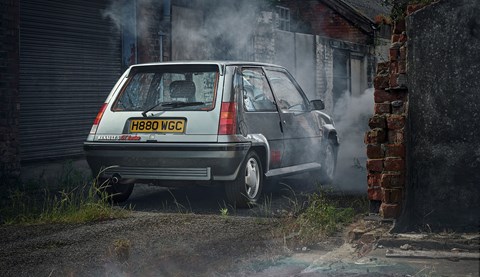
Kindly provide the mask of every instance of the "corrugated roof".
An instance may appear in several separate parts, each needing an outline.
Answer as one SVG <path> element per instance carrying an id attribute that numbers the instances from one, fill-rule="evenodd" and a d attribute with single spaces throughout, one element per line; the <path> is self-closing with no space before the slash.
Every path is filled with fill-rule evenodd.
<path id="1" fill-rule="evenodd" d="M 375 16 L 382 14 L 385 15 L 390 15 L 391 7 L 389 6 L 384 5 L 382 0 L 340 0 L 353 8 L 363 15 L 367 17 L 372 21 L 375 21 Z"/>

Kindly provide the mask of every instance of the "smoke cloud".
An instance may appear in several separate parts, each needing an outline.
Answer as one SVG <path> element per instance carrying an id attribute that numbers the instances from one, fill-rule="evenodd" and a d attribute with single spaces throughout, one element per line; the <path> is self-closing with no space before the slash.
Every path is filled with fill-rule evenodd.
<path id="1" fill-rule="evenodd" d="M 137 11 L 138 7 L 155 7 L 158 1 L 152 0 L 138 0 L 134 1 L 130 0 L 112 0 L 108 6 L 102 12 L 103 17 L 112 20 L 112 21 L 117 29 L 124 32 L 127 32 L 136 37 L 148 34 L 148 30 L 149 26 L 153 24 L 153 19 L 149 16 L 137 16 Z M 160 14 L 161 10 L 158 11 Z"/>
<path id="2" fill-rule="evenodd" d="M 189 7 L 181 7 L 173 6 L 172 13 L 176 21 L 172 27 L 173 55 L 173 59 L 178 60 L 203 59 L 244 60 L 253 60 L 253 41 L 258 13 L 263 1 L 207 1 L 201 9 L 193 9 Z"/>
<path id="3" fill-rule="evenodd" d="M 365 146 L 363 140 L 365 132 L 368 130 L 368 119 L 372 115 L 374 107 L 373 88 L 366 90 L 361 96 L 351 96 L 348 91 L 337 102 L 334 112 L 334 116 L 337 130 L 339 134 L 341 143 L 338 154 L 337 171 L 335 184 L 343 191 L 352 192 L 365 193 L 366 189 L 367 183 L 365 164 L 367 160 Z"/>

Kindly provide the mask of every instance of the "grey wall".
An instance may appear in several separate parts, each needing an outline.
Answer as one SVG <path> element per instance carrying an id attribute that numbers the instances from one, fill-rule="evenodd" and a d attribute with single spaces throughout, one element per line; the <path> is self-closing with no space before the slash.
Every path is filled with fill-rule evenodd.
<path id="1" fill-rule="evenodd" d="M 467 229 L 478 231 L 480 214 L 480 63 L 480 2 L 476 0 L 444 0 L 416 12 L 407 18 L 408 52 L 408 82 L 409 94 L 407 160 L 408 165 L 406 207 L 398 225 L 406 229 L 441 230 L 462 230 Z"/>

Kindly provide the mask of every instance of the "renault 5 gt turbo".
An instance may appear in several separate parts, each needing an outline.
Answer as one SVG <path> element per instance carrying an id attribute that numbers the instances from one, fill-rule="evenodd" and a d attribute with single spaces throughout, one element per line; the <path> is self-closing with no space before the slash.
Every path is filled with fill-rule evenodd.
<path id="1" fill-rule="evenodd" d="M 116 203 L 127 200 L 137 182 L 165 186 L 181 183 L 204 184 L 223 184 L 227 200 L 237 207 L 246 207 L 259 199 L 265 180 L 301 173 L 309 172 L 323 182 L 331 182 L 334 176 L 339 143 L 333 121 L 323 110 L 325 106 L 321 100 L 310 101 L 290 73 L 282 66 L 260 63 L 225 61 L 199 62 L 192 61 L 143 64 L 131 66 L 120 78 L 105 101 L 96 117 L 84 146 L 87 160 L 95 176 L 99 177 L 98 183 L 106 184 L 104 190 Z"/>

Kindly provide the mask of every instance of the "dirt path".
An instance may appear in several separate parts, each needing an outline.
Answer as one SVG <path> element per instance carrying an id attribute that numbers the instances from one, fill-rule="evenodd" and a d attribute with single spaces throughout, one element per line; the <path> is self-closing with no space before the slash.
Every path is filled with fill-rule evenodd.
<path id="1" fill-rule="evenodd" d="M 0 266 L 3 276 L 124 276 L 154 276 L 223 275 L 229 272 L 244 272 L 260 270 L 261 268 L 247 268 L 253 259 L 267 263 L 287 254 L 282 245 L 282 241 L 275 238 L 273 233 L 278 224 L 268 219 L 230 216 L 226 218 L 216 215 L 171 214 L 140 212 L 133 212 L 130 218 L 82 225 L 0 226 L 0 242 L 2 249 L 0 253 Z"/>

